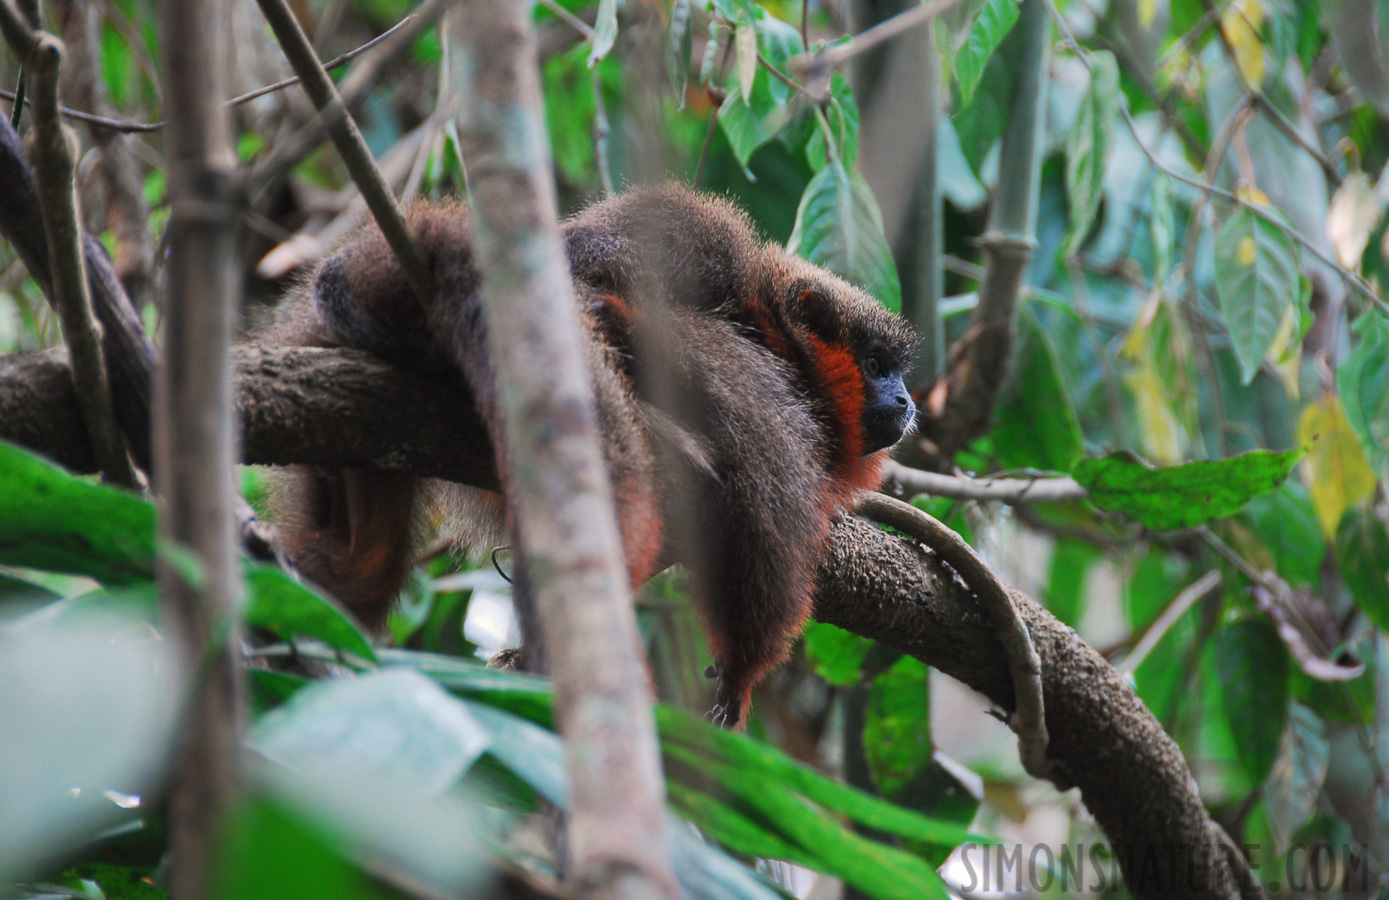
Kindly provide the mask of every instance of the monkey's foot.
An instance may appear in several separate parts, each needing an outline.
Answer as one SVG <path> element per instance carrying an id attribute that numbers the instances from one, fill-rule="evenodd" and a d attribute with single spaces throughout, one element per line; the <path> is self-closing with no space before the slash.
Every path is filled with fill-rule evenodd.
<path id="1" fill-rule="evenodd" d="M 705 677 L 716 679 L 715 704 L 706 715 L 710 721 L 721 728 L 730 729 L 737 728 L 742 721 L 745 710 L 742 701 L 732 687 L 732 679 L 728 677 L 727 669 L 721 664 L 716 663 L 705 668 Z"/>

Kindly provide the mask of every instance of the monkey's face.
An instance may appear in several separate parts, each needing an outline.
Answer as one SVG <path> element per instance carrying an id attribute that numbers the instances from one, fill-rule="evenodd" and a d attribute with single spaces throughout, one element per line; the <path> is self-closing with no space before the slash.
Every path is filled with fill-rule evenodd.
<path id="1" fill-rule="evenodd" d="M 862 417 L 864 453 L 872 453 L 895 445 L 914 423 L 915 409 L 903 379 L 903 366 L 885 345 L 875 345 L 870 348 L 860 361 L 865 396 Z"/>

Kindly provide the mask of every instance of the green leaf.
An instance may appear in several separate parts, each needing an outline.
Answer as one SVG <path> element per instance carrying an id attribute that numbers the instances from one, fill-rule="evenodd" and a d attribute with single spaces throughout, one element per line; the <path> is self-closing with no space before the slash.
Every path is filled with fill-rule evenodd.
<path id="1" fill-rule="evenodd" d="M 934 868 L 912 854 L 858 835 L 835 819 L 825 816 L 804 797 L 782 790 L 768 789 L 768 782 L 738 765 L 707 757 L 691 748 L 667 746 L 667 753 L 686 765 L 698 767 L 717 778 L 721 787 L 757 815 L 775 824 L 777 831 L 799 851 L 790 857 L 809 867 L 837 877 L 875 897 L 908 900 L 923 897 L 937 897 L 946 900 L 949 895 Z"/>
<path id="2" fill-rule="evenodd" d="M 1297 702 L 1290 707 L 1289 726 L 1284 733 L 1276 762 L 1264 787 L 1267 812 L 1276 837 L 1278 850 L 1286 848 L 1299 828 L 1308 822 L 1316 811 L 1328 770 L 1330 751 L 1326 725 L 1313 711 Z"/>
<path id="3" fill-rule="evenodd" d="M 841 814 L 863 825 L 905 838 L 939 844 L 956 844 L 980 839 L 954 823 L 943 822 L 900 807 L 880 798 L 874 797 L 799 765 L 779 751 L 753 741 L 743 735 L 720 730 L 687 713 L 662 706 L 657 708 L 657 723 L 668 753 L 684 747 L 697 752 L 698 765 L 705 766 L 717 763 L 729 767 L 740 783 L 745 782 L 759 791 L 765 791 L 768 784 L 779 784 L 782 793 L 795 792 L 825 809 Z"/>
<path id="4" fill-rule="evenodd" d="M 707 792 L 697 790 L 682 783 L 677 779 L 670 779 L 666 785 L 673 807 L 723 845 L 752 856 L 790 861 L 810 866 L 809 854 L 804 853 L 796 844 L 780 836 L 777 832 L 751 816 Z"/>
<path id="5" fill-rule="evenodd" d="M 1270 550 L 1277 573 L 1294 586 L 1320 584 L 1320 570 L 1326 551 L 1326 544 L 1313 506 L 1301 484 L 1294 480 L 1286 482 L 1276 490 L 1252 499 L 1242 515 Z"/>
<path id="6" fill-rule="evenodd" d="M 611 50 L 615 43 L 618 32 L 617 9 L 617 0 L 600 0 L 592 38 L 592 46 L 587 62 L 590 69 L 597 65 Z"/>
<path id="7" fill-rule="evenodd" d="M 665 47 L 665 59 L 669 81 L 677 101 L 677 111 L 684 110 L 692 47 L 693 32 L 690 27 L 691 11 L 691 0 L 673 0 L 667 29 Z"/>
<path id="8" fill-rule="evenodd" d="M 746 172 L 749 159 L 756 150 L 776 137 L 792 118 L 792 89 L 757 64 L 756 53 L 759 49 L 770 64 L 784 69 L 788 60 L 800 52 L 800 38 L 795 29 L 760 10 L 748 24 L 740 24 L 736 33 L 740 64 L 746 59 L 750 64 L 733 66 L 725 85 L 726 97 L 719 111 L 719 125 L 728 139 L 735 157 Z"/>
<path id="9" fill-rule="evenodd" d="M 473 717 L 488 733 L 487 751 L 490 756 L 513 773 L 559 810 L 568 810 L 570 802 L 570 790 L 563 741 L 555 733 L 520 717 L 478 702 L 464 701 Z"/>
<path id="10" fill-rule="evenodd" d="M 1082 436 L 1077 416 L 1059 376 L 1055 355 L 1050 342 L 1032 315 L 1025 313 L 1019 316 L 1019 331 L 1014 373 L 1005 389 L 998 408 L 998 423 L 993 434 L 997 455 L 1004 468 L 1028 468 L 1064 472 L 1069 471 L 1083 453 Z"/>
<path id="11" fill-rule="evenodd" d="M 830 133 L 836 153 L 846 168 L 852 170 L 855 165 L 859 148 L 860 114 L 849 81 L 836 71 L 831 77 L 830 101 L 825 111 Z M 826 166 L 831 156 L 828 150 L 825 129 L 813 126 L 806 147 L 806 155 L 812 169 L 818 172 Z"/>
<path id="12" fill-rule="evenodd" d="M 271 670 L 250 668 L 246 672 L 252 709 L 259 715 L 279 706 L 299 690 L 313 683 L 309 679 L 296 675 Z"/>
<path id="13" fill-rule="evenodd" d="M 786 248 L 812 262 L 822 265 L 871 294 L 892 311 L 900 310 L 901 291 L 896 268 L 884 233 L 880 210 L 870 188 L 860 175 L 848 171 L 836 159 L 814 176 L 802 196 L 793 232 Z"/>
<path id="14" fill-rule="evenodd" d="M 960 138 L 949 116 L 943 115 L 938 119 L 937 140 L 937 158 L 938 182 L 942 196 L 961 211 L 969 211 L 981 207 L 987 199 L 987 191 L 975 176 L 962 150 Z"/>
<path id="15" fill-rule="evenodd" d="M 1288 307 L 1299 295 L 1299 265 L 1297 249 L 1288 236 L 1247 209 L 1240 206 L 1220 225 L 1215 244 L 1215 278 L 1221 311 L 1231 335 L 1236 356 L 1240 364 L 1242 382 L 1247 385 L 1254 377 L 1273 343 Z"/>
<path id="16" fill-rule="evenodd" d="M 59 599 L 61 595 L 40 584 L 5 573 L 0 572 L 0 609 L 3 609 L 5 604 L 14 603 L 30 606 L 42 604 Z"/>
<path id="17" fill-rule="evenodd" d="M 1086 238 L 1095 219 L 1104 191 L 1104 178 L 1117 127 L 1119 96 L 1118 67 L 1112 54 L 1104 50 L 1091 53 L 1091 77 L 1067 136 L 1065 177 L 1070 213 L 1070 221 L 1065 248 L 1067 253 L 1075 253 Z"/>
<path id="18" fill-rule="evenodd" d="M 1341 576 L 1358 605 L 1381 630 L 1389 632 L 1389 537 L 1384 524 L 1367 505 L 1348 512 L 1341 520 L 1335 539 L 1335 553 Z"/>
<path id="19" fill-rule="evenodd" d="M 1072 469 L 1072 477 L 1090 492 L 1090 499 L 1098 507 L 1133 517 L 1149 528 L 1159 530 L 1189 528 L 1236 513 L 1253 498 L 1279 486 L 1304 453 L 1300 448 L 1281 452 L 1257 450 L 1222 460 L 1198 461 L 1170 467 L 1151 468 L 1127 453 L 1116 453 L 1102 459 L 1083 459 Z"/>
<path id="20" fill-rule="evenodd" d="M 955 56 L 953 67 L 961 97 L 960 109 L 966 108 L 971 102 L 988 61 L 1004 38 L 1013 27 L 1019 16 L 1019 0 L 988 0 L 978 14 L 963 45 Z"/>
<path id="21" fill-rule="evenodd" d="M 1337 371 L 1337 386 L 1346 415 L 1378 479 L 1382 484 L 1389 485 L 1389 334 L 1379 313 L 1372 309 L 1356 324 L 1362 338 Z"/>
<path id="22" fill-rule="evenodd" d="M 717 13 L 732 23 L 751 23 L 757 20 L 758 6 L 751 0 L 709 0 L 707 8 Z"/>
<path id="23" fill-rule="evenodd" d="M 1234 739 L 1236 752 L 1242 766 L 1252 783 L 1260 785 L 1268 774 L 1278 753 L 1280 739 L 1289 716 L 1289 669 L 1287 652 L 1272 626 L 1263 620 L 1246 619 L 1227 626 L 1217 637 L 1215 661 L 1223 699 L 1226 719 Z"/>
<path id="24" fill-rule="evenodd" d="M 382 666 L 414 669 L 426 675 L 450 691 L 468 699 L 475 699 L 514 713 L 534 722 L 547 726 L 551 721 L 551 689 L 548 680 L 528 674 L 489 668 L 474 660 L 410 650 L 379 648 L 376 654 Z"/>
<path id="25" fill-rule="evenodd" d="M 1062 622 L 1073 627 L 1078 626 L 1085 609 L 1086 594 L 1085 587 L 1090 570 L 1102 555 L 1093 544 L 1072 538 L 1062 538 L 1057 543 L 1050 562 L 1049 573 L 1044 595 L 1046 608 Z"/>
<path id="26" fill-rule="evenodd" d="M 0 564 L 89 576 L 107 584 L 127 584 L 152 577 L 155 554 L 155 513 L 152 505 L 135 494 L 78 478 L 14 445 L 0 442 L 0 539 Z"/>
<path id="27" fill-rule="evenodd" d="M 278 567 L 265 564 L 247 565 L 245 572 L 247 601 L 244 611 L 245 622 L 250 626 L 267 630 L 286 640 L 301 637 L 315 638 L 334 648 L 374 662 L 377 658 L 371 644 L 352 617 L 334 603 L 294 580 Z"/>
<path id="28" fill-rule="evenodd" d="M 897 800 L 905 788 L 933 765 L 930 720 L 929 667 L 913 657 L 904 655 L 890 668 L 874 679 L 870 692 L 863 734 L 863 744 L 874 783 L 885 797 Z"/>
<path id="29" fill-rule="evenodd" d="M 295 769 L 360 778 L 370 776 L 424 795 L 440 794 L 455 784 L 488 746 L 488 735 L 463 702 L 451 697 L 438 684 L 416 672 L 401 668 L 330 680 L 299 691 L 286 704 L 260 718 L 249 739 L 264 754 Z"/>
<path id="30" fill-rule="evenodd" d="M 346 900 L 385 900 L 396 895 L 380 887 L 376 880 L 346 858 L 341 841 L 278 802 L 255 795 L 240 804 L 231 815 L 226 834 L 219 846 L 219 859 L 210 893 L 213 900 L 257 900 L 266 896 L 268 886 L 273 885 L 275 893 L 288 897 L 332 897 Z"/>
<path id="31" fill-rule="evenodd" d="M 857 685 L 862 678 L 861 671 L 867 655 L 874 645 L 873 640 L 852 633 L 833 625 L 816 621 L 809 621 L 804 632 L 804 644 L 806 656 L 816 673 L 828 683 L 839 686 Z"/>

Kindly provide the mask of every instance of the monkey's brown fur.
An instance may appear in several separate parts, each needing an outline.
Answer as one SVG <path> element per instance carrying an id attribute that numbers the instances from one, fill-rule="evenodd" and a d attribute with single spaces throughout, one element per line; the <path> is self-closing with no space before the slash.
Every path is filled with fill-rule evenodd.
<path id="1" fill-rule="evenodd" d="M 814 566 L 832 518 L 875 483 L 886 450 L 910 424 L 911 412 L 901 378 L 916 340 L 904 324 L 863 293 L 819 268 L 757 240 L 744 215 L 731 205 L 672 186 L 627 193 L 591 207 L 565 224 L 564 235 L 588 341 L 589 368 L 632 584 L 643 583 L 670 557 L 686 563 L 719 670 L 718 719 L 741 723 L 754 685 L 782 660 L 809 614 Z M 465 211 L 459 206 L 417 206 L 408 216 L 441 291 L 427 318 L 378 230 L 365 229 L 319 268 L 270 339 L 282 343 L 363 348 L 401 366 L 444 373 L 473 394 L 496 449 L 503 446 Z M 306 574 L 343 600 L 372 628 L 380 628 L 408 573 L 419 481 L 408 474 L 372 471 L 328 472 L 297 470 L 279 495 L 277 519 L 288 550 Z M 475 527 L 501 520 L 503 501 L 450 485 L 440 490 L 455 519 Z M 499 448 L 497 480 L 506 492 L 508 464 Z M 534 641 L 522 601 L 523 635 Z"/>

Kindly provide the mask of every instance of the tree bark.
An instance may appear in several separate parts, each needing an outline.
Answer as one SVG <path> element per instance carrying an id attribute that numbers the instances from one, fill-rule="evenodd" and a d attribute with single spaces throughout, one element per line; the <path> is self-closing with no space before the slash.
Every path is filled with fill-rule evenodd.
<path id="1" fill-rule="evenodd" d="M 157 567 L 164 631 L 177 648 L 192 694 L 179 736 L 169 817 L 172 900 L 192 900 L 208 895 L 217 838 L 238 781 L 242 708 L 237 609 L 242 591 L 236 553 L 233 470 L 238 448 L 233 423 L 228 347 L 240 284 L 236 239 L 243 206 L 225 109 L 216 99 L 225 96 L 226 10 L 220 0 L 166 0 L 160 4 L 171 216 L 168 228 L 169 259 L 166 278 L 164 359 L 157 372 L 155 416 L 155 481 L 159 498 L 159 536 L 164 543 L 191 553 L 201 572 L 195 580 L 163 554 Z"/>

